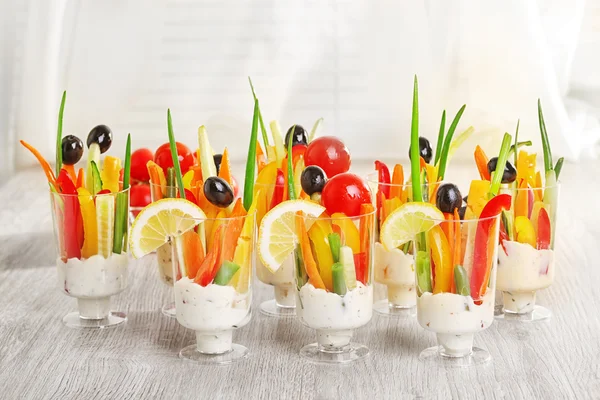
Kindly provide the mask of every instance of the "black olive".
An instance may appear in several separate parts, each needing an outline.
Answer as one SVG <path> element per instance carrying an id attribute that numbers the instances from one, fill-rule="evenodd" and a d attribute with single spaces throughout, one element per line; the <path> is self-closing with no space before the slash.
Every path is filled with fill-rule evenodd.
<path id="1" fill-rule="evenodd" d="M 423 137 L 419 137 L 419 146 L 420 156 L 423 157 L 424 161 L 429 164 L 433 156 L 433 151 L 427 138 Z M 409 149 L 409 160 L 411 157 L 410 150 L 410 146 Z"/>
<path id="2" fill-rule="evenodd" d="M 511 163 L 507 160 L 504 170 L 501 183 L 511 183 L 515 181 L 517 173 L 515 169 Z M 496 170 L 498 159 L 497 157 L 492 157 L 489 161 L 487 165 L 488 171 L 490 175 Z"/>
<path id="3" fill-rule="evenodd" d="M 468 203 L 468 195 L 464 197 L 463 200 L 464 203 Z"/>
<path id="4" fill-rule="evenodd" d="M 315 165 L 305 167 L 301 175 L 301 184 L 302 188 L 306 194 L 311 195 L 318 192 L 322 192 L 326 182 L 327 182 L 327 178 L 325 173 L 321 167 Z"/>
<path id="5" fill-rule="evenodd" d="M 232 189 L 228 182 L 223 179 L 219 177 L 214 176 L 206 179 L 204 183 L 204 193 L 208 201 L 214 205 L 218 207 L 224 208 L 229 206 L 234 200 L 234 194 Z"/>
<path id="6" fill-rule="evenodd" d="M 293 136 L 292 141 L 292 145 L 302 144 L 307 146 L 308 142 L 308 136 L 306 130 L 300 125 L 296 125 L 289 128 L 286 134 L 284 146 L 285 145 L 287 149 L 287 146 L 289 142 L 289 138 L 292 133 L 292 128 L 294 128 Z"/>
<path id="7" fill-rule="evenodd" d="M 453 184 L 449 183 L 444 183 L 438 188 L 436 200 L 436 205 L 442 212 L 447 213 L 453 213 L 455 209 L 462 207 L 462 197 L 460 192 L 457 186 Z"/>
<path id="8" fill-rule="evenodd" d="M 460 206 L 459 212 L 459 216 L 461 220 L 464 220 L 465 216 L 466 208 L 466 206 L 462 206 L 461 208 Z"/>
<path id="9" fill-rule="evenodd" d="M 217 174 L 219 174 L 222 161 L 222 154 L 214 154 L 213 157 L 216 168 Z"/>
<path id="10" fill-rule="evenodd" d="M 99 145 L 101 153 L 105 153 L 110 147 L 112 143 L 112 131 L 108 126 L 104 125 L 98 125 L 91 130 L 88 135 L 87 139 L 87 143 L 88 149 L 92 143 L 96 143 Z"/>
<path id="11" fill-rule="evenodd" d="M 77 163 L 82 157 L 83 153 L 83 142 L 77 137 L 73 135 L 69 135 L 62 138 L 62 160 L 63 164 L 68 165 L 73 165 Z"/>

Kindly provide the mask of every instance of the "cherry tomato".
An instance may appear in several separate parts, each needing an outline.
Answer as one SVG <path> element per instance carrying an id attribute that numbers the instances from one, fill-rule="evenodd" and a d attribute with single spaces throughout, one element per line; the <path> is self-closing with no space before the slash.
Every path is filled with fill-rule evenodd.
<path id="1" fill-rule="evenodd" d="M 147 168 L 147 162 L 154 159 L 154 153 L 149 149 L 145 148 L 141 148 L 134 151 L 131 155 L 131 177 L 133 181 L 148 182 L 150 179 L 149 174 Z"/>
<path id="2" fill-rule="evenodd" d="M 336 137 L 324 136 L 313 140 L 309 145 L 304 155 L 305 163 L 306 166 L 315 165 L 321 167 L 329 178 L 341 173 L 347 172 L 350 168 L 351 160 L 350 152 L 342 141 Z"/>
<path id="3" fill-rule="evenodd" d="M 182 175 L 186 173 L 194 163 L 195 159 L 195 154 L 184 144 L 176 142 L 176 146 Z M 154 156 L 154 162 L 160 166 L 166 174 L 167 168 L 173 167 L 170 147 L 169 143 L 165 143 L 158 148 Z"/>
<path id="4" fill-rule="evenodd" d="M 136 185 L 133 185 L 130 190 L 130 205 L 133 207 L 144 207 L 151 203 L 151 193 L 150 186 L 146 184 L 140 184 Z"/>
<path id="5" fill-rule="evenodd" d="M 341 212 L 351 217 L 360 215 L 360 209 L 362 204 L 371 203 L 371 193 L 367 184 L 363 179 L 356 175 L 351 173 L 341 173 L 328 180 L 323 189 L 321 196 L 321 203 L 326 209 L 329 215 L 337 212 Z"/>

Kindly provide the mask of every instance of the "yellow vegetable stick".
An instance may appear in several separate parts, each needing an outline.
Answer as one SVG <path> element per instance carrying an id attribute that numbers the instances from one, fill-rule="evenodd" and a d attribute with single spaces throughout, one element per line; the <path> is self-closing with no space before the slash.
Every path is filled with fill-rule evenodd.
<path id="1" fill-rule="evenodd" d="M 102 185 L 102 189 L 109 189 L 112 193 L 116 193 L 120 191 L 119 182 L 121 166 L 121 159 L 114 157 L 110 156 L 106 156 L 104 160 L 101 173 Z"/>
<path id="2" fill-rule="evenodd" d="M 257 198 L 260 197 L 261 192 L 259 191 L 255 197 L 246 217 L 237 244 L 234 254 L 234 262 L 240 266 L 240 268 L 236 273 L 230 282 L 230 285 L 236 288 L 239 293 L 247 293 L 252 270 L 252 253 L 251 251 L 254 245 L 254 233 L 253 229 L 255 225 L 255 216 L 257 208 Z"/>
<path id="3" fill-rule="evenodd" d="M 78 197 L 80 205 L 84 228 L 84 241 L 82 249 L 82 258 L 88 258 L 98 253 L 98 237 L 97 230 L 96 211 L 93 197 L 87 189 L 81 187 L 77 189 L 79 197 Z"/>
<path id="4" fill-rule="evenodd" d="M 517 242 L 530 245 L 536 249 L 536 236 L 534 227 L 530 220 L 526 217 L 522 216 L 515 217 L 514 227 L 515 225 L 516 236 Z"/>
<path id="5" fill-rule="evenodd" d="M 329 222 L 322 219 L 317 219 L 308 231 L 308 235 L 312 244 L 313 252 L 316 256 L 316 260 L 320 275 L 327 290 L 329 291 L 333 291 L 333 281 L 332 274 L 333 258 L 329 243 L 328 235 L 334 232 Z"/>
<path id="6" fill-rule="evenodd" d="M 342 213 L 335 213 L 331 216 L 334 225 L 338 226 L 342 233 L 343 237 L 342 244 L 351 248 L 352 248 L 353 254 L 360 254 L 360 238 L 359 231 L 354 222 Z"/>

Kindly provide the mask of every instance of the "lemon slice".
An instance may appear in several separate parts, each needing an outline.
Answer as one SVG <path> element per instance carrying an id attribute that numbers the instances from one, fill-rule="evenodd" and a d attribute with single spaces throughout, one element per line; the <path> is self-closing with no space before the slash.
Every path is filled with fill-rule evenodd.
<path id="1" fill-rule="evenodd" d="M 107 259 L 112 254 L 114 227 L 115 203 L 115 196 L 111 195 L 101 195 L 96 197 L 96 219 L 98 238 L 98 254 Z"/>
<path id="2" fill-rule="evenodd" d="M 167 198 L 152 203 L 143 209 L 138 215 L 131 226 L 130 247 L 133 257 L 139 258 L 157 249 L 162 245 L 168 242 L 170 238 L 178 237 L 189 230 L 195 227 L 201 220 L 206 219 L 206 215 L 198 206 L 187 200 L 175 198 Z"/>
<path id="3" fill-rule="evenodd" d="M 299 241 L 296 234 L 294 221 L 296 212 L 301 211 L 306 215 L 315 218 L 315 219 L 325 211 L 324 207 L 311 201 L 303 200 L 292 200 L 283 202 L 278 205 L 268 212 L 263 218 L 260 225 L 258 243 L 259 256 L 264 265 L 272 272 L 277 271 L 285 260 L 293 251 L 296 245 Z M 307 220 L 306 229 L 310 228 L 311 223 Z"/>
<path id="4" fill-rule="evenodd" d="M 419 233 L 427 231 L 444 220 L 444 216 L 442 212 L 433 205 L 429 203 L 419 202 L 404 203 L 387 217 L 381 229 L 380 239 L 386 249 L 390 250 L 398 247 L 410 241 L 414 240 L 415 236 Z"/>

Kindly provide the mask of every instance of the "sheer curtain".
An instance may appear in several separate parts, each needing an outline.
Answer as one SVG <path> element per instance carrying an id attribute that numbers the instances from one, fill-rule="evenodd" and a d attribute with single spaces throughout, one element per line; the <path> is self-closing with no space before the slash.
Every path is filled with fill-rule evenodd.
<path id="1" fill-rule="evenodd" d="M 476 142 L 495 153 L 503 132 L 513 132 L 520 117 L 522 138 L 530 138 L 539 146 L 536 102 L 541 97 L 554 153 L 575 160 L 596 155 L 595 145 L 600 135 L 600 75 L 596 73 L 600 68 L 600 8 L 591 1 L 575 0 L 481 2 L 473 0 L 399 2 L 392 0 L 340 0 L 295 2 L 271 0 L 204 0 L 118 1 L 38 0 L 18 1 L 0 0 L 1 21 L 0 118 L 2 168 L 29 166 L 34 161 L 15 145 L 20 138 L 30 141 L 52 160 L 57 113 L 62 89 L 68 90 L 64 130 L 84 138 L 92 127 L 103 122 L 115 131 L 115 146 L 123 147 L 125 134 L 131 131 L 135 146 L 156 147 L 166 141 L 166 108 L 171 107 L 177 139 L 194 147 L 198 125 L 206 125 L 215 149 L 228 145 L 235 158 L 245 158 L 253 103 L 246 76 L 252 75 L 266 120 L 279 119 L 283 127 L 298 123 L 310 127 L 317 118 L 325 117 L 324 132 L 343 137 L 357 159 L 407 158 L 413 73 L 420 76 L 421 132 L 435 142 L 442 108 L 453 116 L 462 104 L 468 105 L 458 130 L 474 125 L 476 132 L 458 155 L 468 159 Z"/>

